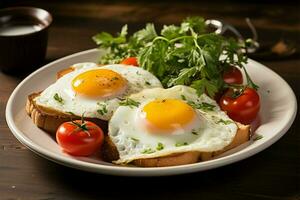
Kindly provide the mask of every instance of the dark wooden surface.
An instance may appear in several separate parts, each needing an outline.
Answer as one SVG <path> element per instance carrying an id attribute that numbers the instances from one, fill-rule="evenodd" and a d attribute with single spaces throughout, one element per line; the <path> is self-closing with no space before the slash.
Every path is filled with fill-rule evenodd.
<path id="1" fill-rule="evenodd" d="M 180 176 L 148 178 L 132 178 L 97 175 L 64 167 L 41 158 L 27 149 L 16 140 L 6 125 L 5 116 L 5 107 L 9 96 L 21 79 L 0 73 L 0 199 L 73 199 L 121 199 L 127 197 L 134 199 L 234 199 L 300 199 L 300 128 L 298 116 L 286 135 L 268 149 L 250 158 L 231 165 L 209 171 Z M 64 1 L 56 1 L 47 2 L 35 1 L 1 1 L 0 6 L 27 5 L 45 8 L 53 14 L 54 22 L 50 32 L 47 58 L 46 63 L 69 54 L 95 47 L 90 38 L 94 34 L 99 31 L 105 30 L 113 33 L 117 32 L 124 23 L 128 24 L 131 32 L 141 28 L 145 22 L 154 22 L 160 26 L 166 23 L 177 23 L 183 18 L 190 15 L 201 15 L 207 18 L 221 18 L 235 25 L 244 33 L 247 29 L 244 18 L 249 16 L 258 30 L 260 41 L 264 43 L 275 42 L 282 38 L 292 41 L 299 49 L 300 39 L 300 27 L 299 4 L 290 2 L 272 4 L 255 2 L 251 3 L 241 3 L 241 1 L 194 2 L 190 1 L 175 3 L 173 1 L 148 3 L 121 2 L 113 1 L 112 3 L 96 1 Z M 300 88 L 300 57 L 298 53 L 293 58 L 260 60 L 283 77 L 290 84 L 299 100 Z"/>

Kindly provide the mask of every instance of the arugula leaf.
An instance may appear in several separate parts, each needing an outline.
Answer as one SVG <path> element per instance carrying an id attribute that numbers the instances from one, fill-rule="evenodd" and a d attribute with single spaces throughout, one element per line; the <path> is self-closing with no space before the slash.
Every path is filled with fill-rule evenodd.
<path id="1" fill-rule="evenodd" d="M 193 68 L 185 68 L 181 70 L 178 76 L 179 77 L 173 78 L 172 77 L 169 81 L 168 86 L 170 87 L 174 85 L 188 85 L 191 83 L 187 82 L 191 80 L 188 78 L 195 76 L 197 72 L 197 68 L 195 67 L 191 67 Z"/>
<path id="2" fill-rule="evenodd" d="M 181 23 L 181 28 L 182 32 L 186 32 L 190 30 L 194 30 L 192 31 L 199 33 L 204 33 L 206 28 L 205 26 L 205 22 L 203 18 L 202 17 L 198 17 L 196 16 L 194 17 L 189 17 L 183 21 L 182 25 Z"/>
<path id="3" fill-rule="evenodd" d="M 155 24 L 149 23 L 147 23 L 145 28 L 137 32 L 133 35 L 133 38 L 136 38 L 137 42 L 148 42 L 153 40 L 157 35 L 154 25 Z"/>
<path id="4" fill-rule="evenodd" d="M 124 25 L 121 30 L 121 33 L 116 37 L 114 37 L 110 34 L 106 32 L 99 33 L 91 38 L 96 42 L 97 45 L 102 45 L 104 47 L 109 47 L 114 44 L 118 44 L 125 43 L 126 41 L 127 29 L 127 25 Z"/>
<path id="5" fill-rule="evenodd" d="M 181 29 L 178 27 L 174 25 L 170 25 L 168 26 L 164 25 L 162 30 L 161 31 L 161 35 L 170 40 L 176 38 L 181 35 L 183 35 L 180 32 Z"/>
<path id="6" fill-rule="evenodd" d="M 212 97 L 219 91 L 220 87 L 215 83 L 211 80 L 207 80 L 206 78 L 202 78 L 202 79 L 191 82 L 193 83 L 190 86 L 195 89 L 196 89 L 198 95 L 200 95 L 206 92 L 211 97 Z"/>
<path id="7" fill-rule="evenodd" d="M 159 35 L 155 28 L 154 24 L 150 23 L 146 24 L 145 28 L 139 30 L 129 37 L 127 34 L 127 25 L 123 26 L 119 34 L 114 37 L 109 33 L 103 32 L 94 36 L 93 39 L 99 47 L 105 50 L 106 54 L 99 59 L 100 64 L 119 63 L 125 58 L 130 57 L 137 57 L 140 66 L 153 74 L 160 80 L 164 87 L 171 87 L 175 85 L 185 85 L 190 86 L 196 89 L 198 95 L 205 93 L 212 97 L 219 91 L 225 90 L 228 85 L 224 83 L 222 76 L 223 72 L 230 66 L 237 66 L 245 71 L 247 82 L 247 86 L 255 89 L 259 88 L 251 79 L 244 66 L 247 62 L 246 43 L 231 38 L 227 38 L 207 31 L 204 18 L 196 17 L 187 18 L 179 25 L 164 25 Z M 236 87 L 234 84 L 229 87 Z"/>

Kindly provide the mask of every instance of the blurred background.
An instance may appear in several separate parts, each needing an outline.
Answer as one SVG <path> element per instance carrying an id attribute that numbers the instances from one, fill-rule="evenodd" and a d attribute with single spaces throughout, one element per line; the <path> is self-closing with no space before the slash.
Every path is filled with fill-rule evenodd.
<path id="1" fill-rule="evenodd" d="M 178 23 L 187 16 L 200 15 L 207 19 L 220 19 L 231 24 L 240 31 L 245 38 L 253 36 L 245 20 L 248 16 L 257 30 L 258 34 L 258 40 L 262 46 L 272 47 L 278 42 L 283 40 L 294 47 L 300 47 L 300 28 L 299 1 L 240 1 L 236 0 L 226 1 L 193 1 L 189 0 L 181 1 L 108 1 L 89 0 L 87 1 L 75 0 L 32 1 L 28 0 L 1 0 L 0 7 L 21 6 L 33 6 L 43 8 L 50 12 L 53 16 L 54 20 L 50 31 L 47 61 L 49 61 L 68 54 L 95 47 L 91 37 L 96 33 L 100 31 L 105 31 L 113 33 L 120 31 L 121 26 L 125 23 L 129 25 L 129 33 L 134 32 L 144 26 L 146 22 L 154 22 L 159 30 L 163 24 L 169 24 Z M 269 54 L 258 55 L 261 60 L 269 59 Z M 280 59 L 287 56 L 281 56 Z M 59 51 L 55 48 L 59 47 Z M 270 57 L 274 59 L 276 56 Z M 298 53 L 293 53 L 294 56 Z"/>

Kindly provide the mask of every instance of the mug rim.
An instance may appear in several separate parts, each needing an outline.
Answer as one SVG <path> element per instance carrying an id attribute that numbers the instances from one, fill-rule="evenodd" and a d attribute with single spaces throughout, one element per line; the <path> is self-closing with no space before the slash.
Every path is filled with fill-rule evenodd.
<path id="1" fill-rule="evenodd" d="M 46 10 L 41 8 L 26 6 L 20 6 L 16 7 L 11 7 L 0 9 L 0 17 L 4 16 L 9 14 L 13 16 L 14 15 L 17 13 L 22 14 L 33 17 L 42 23 L 41 29 L 38 30 L 33 32 L 23 34 L 13 35 L 0 35 L 0 38 L 5 38 L 22 37 L 30 35 L 33 35 L 45 30 L 52 24 L 53 18 L 51 14 Z M 43 17 L 42 17 L 37 13 L 42 13 L 43 15 Z"/>

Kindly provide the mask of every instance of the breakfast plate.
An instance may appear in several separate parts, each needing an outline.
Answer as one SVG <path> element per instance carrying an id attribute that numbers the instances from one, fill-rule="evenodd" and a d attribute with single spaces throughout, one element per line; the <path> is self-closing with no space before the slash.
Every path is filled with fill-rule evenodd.
<path id="1" fill-rule="evenodd" d="M 56 72 L 70 66 L 75 63 L 84 62 L 97 62 L 99 56 L 102 52 L 97 49 L 91 49 L 62 58 L 43 67 L 34 72 L 22 81 L 15 89 L 11 95 L 7 104 L 6 111 L 6 119 L 9 127 L 16 138 L 23 144 L 31 150 L 39 155 L 55 162 L 66 166 L 96 173 L 125 176 L 160 176 L 190 173 L 215 168 L 233 163 L 251 156 L 263 150 L 271 145 L 286 133 L 293 122 L 297 111 L 297 102 L 294 93 L 288 84 L 277 74 L 265 66 L 253 60 L 249 59 L 246 67 L 250 75 L 253 79 L 260 87 L 258 91 L 261 99 L 261 107 L 259 115 L 259 126 L 255 129 L 253 138 L 261 138 L 258 140 L 253 139 L 248 142 L 221 155 L 212 160 L 186 165 L 167 167 L 146 168 L 130 166 L 120 166 L 105 162 L 96 157 L 74 157 L 62 152 L 60 147 L 51 136 L 35 126 L 30 118 L 25 111 L 25 103 L 28 94 L 37 91 L 41 91 L 55 81 L 56 77 Z"/>

